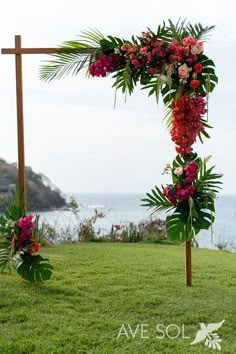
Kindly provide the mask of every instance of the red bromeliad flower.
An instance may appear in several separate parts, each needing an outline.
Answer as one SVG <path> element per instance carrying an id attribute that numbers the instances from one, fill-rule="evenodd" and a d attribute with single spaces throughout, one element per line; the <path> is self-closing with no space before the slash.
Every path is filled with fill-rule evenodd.
<path id="1" fill-rule="evenodd" d="M 184 93 L 179 99 L 173 99 L 171 104 L 173 120 L 172 121 L 172 128 L 170 132 L 172 140 L 176 145 L 176 151 L 182 156 L 190 154 L 192 150 L 192 146 L 195 142 L 198 133 L 204 130 L 203 124 L 201 123 L 201 119 L 205 112 L 206 103 L 205 99 L 201 96 L 193 96 L 191 97 Z"/>

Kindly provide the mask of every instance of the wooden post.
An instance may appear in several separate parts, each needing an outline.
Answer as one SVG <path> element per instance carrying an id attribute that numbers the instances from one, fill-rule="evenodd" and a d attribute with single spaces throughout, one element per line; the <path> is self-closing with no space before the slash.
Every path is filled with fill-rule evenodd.
<path id="1" fill-rule="evenodd" d="M 25 188 L 25 165 L 24 142 L 24 130 L 23 107 L 23 96 L 22 73 L 22 59 L 21 54 L 15 54 L 15 58 L 16 80 L 16 95 L 17 117 L 17 125 L 18 147 L 18 169 L 19 191 L 19 199 L 20 207 L 25 211 L 26 207 Z M 21 48 L 21 36 L 16 34 L 15 39 L 15 46 L 16 50 Z"/>
<path id="2" fill-rule="evenodd" d="M 188 240 L 188 232 L 186 227 L 185 229 L 186 234 L 185 249 L 185 275 L 186 285 L 187 287 L 191 287 L 192 285 L 192 271 L 191 251 L 191 240 Z"/>
<path id="3" fill-rule="evenodd" d="M 18 172 L 19 194 L 19 202 L 22 209 L 26 211 L 25 183 L 25 164 L 24 141 L 24 130 L 23 107 L 23 95 L 22 72 L 22 55 L 27 54 L 53 54 L 61 52 L 70 53 L 87 53 L 88 49 L 80 48 L 82 49 L 70 48 L 67 49 L 63 48 L 21 48 L 21 36 L 16 34 L 15 39 L 15 48 L 5 48 L 1 49 L 1 54 L 11 54 L 15 55 L 16 81 L 16 94 L 17 116 L 17 125 L 18 147 Z M 95 48 L 90 48 L 89 51 L 94 52 Z"/>

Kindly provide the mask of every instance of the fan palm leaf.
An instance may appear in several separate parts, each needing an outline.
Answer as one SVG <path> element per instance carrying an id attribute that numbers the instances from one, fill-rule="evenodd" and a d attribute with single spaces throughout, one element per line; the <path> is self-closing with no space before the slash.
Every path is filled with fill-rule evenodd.
<path id="1" fill-rule="evenodd" d="M 69 41 L 64 42 L 63 45 L 58 47 L 58 52 L 52 55 L 53 59 L 45 61 L 46 64 L 41 66 L 39 72 L 40 79 L 43 81 L 51 81 L 55 79 L 59 79 L 63 76 L 67 76 L 68 74 L 77 75 L 83 68 L 87 67 L 96 56 L 101 47 L 99 42 L 105 37 L 96 29 L 94 30 L 80 32 L 83 33 L 79 36 L 79 40 Z"/>
<path id="2" fill-rule="evenodd" d="M 199 40 L 201 40 L 205 41 L 209 38 L 209 33 L 213 30 L 215 26 L 210 26 L 204 27 L 199 23 L 192 25 L 184 20 L 179 19 L 175 25 L 170 19 L 169 22 L 169 26 L 168 28 L 173 38 L 175 38 L 180 41 L 184 38 L 188 36 L 191 36 Z"/>

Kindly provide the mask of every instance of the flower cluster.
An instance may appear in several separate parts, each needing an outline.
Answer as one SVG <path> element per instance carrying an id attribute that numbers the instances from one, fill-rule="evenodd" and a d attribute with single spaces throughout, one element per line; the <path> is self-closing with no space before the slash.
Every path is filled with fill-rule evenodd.
<path id="1" fill-rule="evenodd" d="M 170 202 L 172 204 L 175 206 L 177 205 L 178 200 L 188 200 L 190 196 L 194 195 L 196 188 L 194 185 L 185 186 L 183 187 L 179 184 L 175 185 L 177 186 L 170 185 L 166 186 L 163 190 L 163 193 L 167 198 Z"/>
<path id="2" fill-rule="evenodd" d="M 184 179 L 185 183 L 192 183 L 197 175 L 197 167 L 196 163 L 192 161 L 192 162 L 189 163 L 184 169 L 185 173 L 185 177 Z"/>
<path id="3" fill-rule="evenodd" d="M 36 241 L 35 236 L 41 236 L 41 232 L 38 228 L 39 222 L 39 216 L 33 217 L 33 215 L 26 215 L 24 210 L 20 207 L 17 193 L 12 191 L 12 196 L 8 206 L 3 212 L 0 219 L 0 241 L 5 241 L 0 244 L 0 267 L 2 271 L 7 268 L 14 267 L 18 274 L 24 279 L 31 282 L 41 282 L 51 279 L 53 267 L 50 263 L 49 259 L 44 258 L 38 253 L 42 245 Z"/>
<path id="4" fill-rule="evenodd" d="M 34 226 L 33 217 L 33 215 L 27 215 L 29 216 L 20 217 L 18 221 L 16 223 L 15 231 L 15 235 L 13 235 L 10 241 L 10 243 L 15 248 L 15 252 L 21 249 L 25 252 L 30 254 L 38 252 L 40 249 L 40 243 L 37 243 L 33 238 L 32 230 Z"/>
<path id="5" fill-rule="evenodd" d="M 93 77 L 97 76 L 98 77 L 106 77 L 107 74 L 111 72 L 116 68 L 118 67 L 120 56 L 116 54 L 110 53 L 107 57 L 105 54 L 101 54 L 99 55 L 97 60 L 89 66 L 89 72 Z"/>
<path id="6" fill-rule="evenodd" d="M 177 79 L 177 84 L 183 84 L 194 90 L 198 88 L 200 82 L 196 77 L 201 74 L 203 67 L 200 61 L 200 57 L 203 52 L 203 42 L 199 41 L 195 38 L 191 36 L 186 37 L 181 40 L 173 38 L 170 43 L 158 38 L 153 32 L 147 32 L 143 32 L 141 37 L 137 37 L 138 41 L 134 43 L 125 43 L 113 49 L 115 53 L 104 54 L 106 53 L 99 54 L 97 60 L 89 65 L 89 71 L 92 76 L 99 76 L 104 77 L 108 74 L 119 69 L 124 68 L 125 64 L 129 63 L 134 76 L 137 82 L 139 77 L 145 74 L 151 76 L 162 75 L 162 80 L 166 80 L 170 72 L 172 81 Z"/>
<path id="7" fill-rule="evenodd" d="M 206 111 L 206 100 L 201 96 L 188 96 L 187 94 L 183 94 L 180 98 L 172 100 L 171 105 L 173 119 L 172 120 L 172 127 L 170 132 L 172 140 L 176 145 L 176 151 L 182 156 L 190 154 L 192 150 L 192 146 L 196 140 L 197 134 L 203 131 L 204 127 L 201 121 L 202 117 Z"/>
<path id="8" fill-rule="evenodd" d="M 175 177 L 178 181 L 176 184 L 172 185 L 168 185 L 163 189 L 163 193 L 165 197 L 169 200 L 172 205 L 176 206 L 179 199 L 180 200 L 188 200 L 190 196 L 194 195 L 196 191 L 196 187 L 193 183 L 196 177 L 198 172 L 196 163 L 192 161 L 192 162 L 188 163 L 185 168 L 181 167 L 176 167 L 172 172 Z"/>

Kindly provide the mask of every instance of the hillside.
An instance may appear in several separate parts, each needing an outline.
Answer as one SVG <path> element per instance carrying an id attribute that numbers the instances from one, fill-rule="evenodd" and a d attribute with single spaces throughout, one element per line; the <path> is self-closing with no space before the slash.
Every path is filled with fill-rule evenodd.
<path id="1" fill-rule="evenodd" d="M 40 211 L 45 210 L 50 210 L 60 208 L 66 205 L 65 199 L 59 189 L 55 187 L 52 183 L 47 177 L 42 174 L 38 174 L 33 171 L 31 167 L 26 167 L 25 171 L 26 179 L 26 187 L 28 198 L 28 210 L 36 210 Z M 5 207 L 8 194 L 12 188 L 16 187 L 18 183 L 18 171 L 16 163 L 9 164 L 4 160 L 0 158 L 0 209 L 3 209 Z"/>

